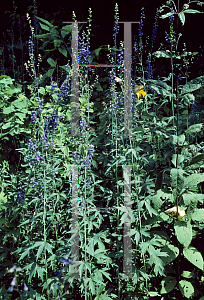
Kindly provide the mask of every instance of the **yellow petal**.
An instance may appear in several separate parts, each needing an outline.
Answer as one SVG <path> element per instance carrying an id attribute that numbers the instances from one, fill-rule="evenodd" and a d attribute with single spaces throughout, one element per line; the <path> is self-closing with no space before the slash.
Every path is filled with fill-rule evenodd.
<path id="1" fill-rule="evenodd" d="M 168 214 L 172 217 L 175 218 L 177 218 L 177 208 L 176 206 L 174 207 L 169 209 L 164 212 Z M 178 206 L 178 218 L 179 220 L 184 218 L 186 214 L 185 210 Z"/>

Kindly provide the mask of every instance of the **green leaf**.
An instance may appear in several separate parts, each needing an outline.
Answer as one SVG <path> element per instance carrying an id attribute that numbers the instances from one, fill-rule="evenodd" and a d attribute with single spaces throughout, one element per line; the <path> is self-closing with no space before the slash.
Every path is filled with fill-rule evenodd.
<path id="1" fill-rule="evenodd" d="M 187 9 L 182 12 L 187 13 L 204 13 L 197 10 L 191 9 Z"/>
<path id="2" fill-rule="evenodd" d="M 50 77 L 53 75 L 54 69 L 51 69 L 47 71 L 46 74 L 49 78 Z"/>
<path id="3" fill-rule="evenodd" d="M 48 58 L 47 61 L 52 67 L 56 67 L 57 63 L 51 58 Z"/>
<path id="4" fill-rule="evenodd" d="M 55 26 L 53 25 L 49 22 L 46 20 L 45 20 L 42 18 L 35 16 L 35 17 L 46 24 L 50 27 L 52 28 Z"/>
<path id="5" fill-rule="evenodd" d="M 182 169 L 172 168 L 170 172 L 170 176 L 171 186 L 172 189 L 177 189 L 178 191 L 182 190 L 182 189 L 184 182 L 184 177 L 183 175 L 184 171 Z"/>
<path id="6" fill-rule="evenodd" d="M 194 221 L 203 222 L 204 222 L 204 209 L 197 209 L 193 212 L 192 217 L 192 218 Z"/>
<path id="7" fill-rule="evenodd" d="M 184 94 L 188 94 L 193 92 L 201 88 L 202 85 L 199 83 L 194 83 L 188 82 L 190 83 L 185 84 L 182 88 L 180 92 L 179 98 L 182 98 Z"/>
<path id="8" fill-rule="evenodd" d="M 8 106 L 10 107 L 4 107 L 3 110 L 3 114 L 9 114 L 15 111 L 15 109 L 13 105 Z"/>
<path id="9" fill-rule="evenodd" d="M 170 199 L 168 200 L 173 201 L 173 197 L 171 192 L 170 192 L 166 189 L 159 189 L 161 190 L 157 190 L 156 194 L 152 197 L 152 203 L 154 204 L 154 208 L 157 209 L 158 209 L 162 206 L 163 202 L 164 201 L 160 199 L 162 198 L 163 199 Z"/>
<path id="10" fill-rule="evenodd" d="M 45 95 L 45 88 L 44 87 L 40 87 L 38 90 L 40 94 Z"/>
<path id="11" fill-rule="evenodd" d="M 194 289 L 191 283 L 185 280 L 180 280 L 179 283 L 179 288 L 182 294 L 187 298 L 189 298 L 193 296 L 194 294 Z"/>
<path id="12" fill-rule="evenodd" d="M 36 255 L 37 261 L 42 252 L 45 246 L 45 244 L 43 241 L 39 248 L 37 252 L 37 257 Z"/>
<path id="13" fill-rule="evenodd" d="M 193 276 L 192 272 L 188 271 L 183 271 L 181 275 L 182 277 L 187 278 L 192 278 Z"/>
<path id="14" fill-rule="evenodd" d="M 162 57 L 167 58 L 171 58 L 171 54 L 170 54 L 167 52 L 163 50 L 159 51 L 157 51 L 152 54 L 154 55 L 158 58 Z"/>
<path id="15" fill-rule="evenodd" d="M 55 39 L 54 42 L 54 47 L 57 48 L 59 47 L 62 41 L 58 39 Z"/>
<path id="16" fill-rule="evenodd" d="M 204 181 L 204 174 L 200 173 L 201 174 L 196 173 L 194 174 L 192 174 L 187 177 L 184 179 L 184 183 L 183 188 L 189 188 L 195 186 L 197 186 L 199 183 Z"/>
<path id="17" fill-rule="evenodd" d="M 195 124 L 190 126 L 186 131 L 186 133 L 190 134 L 198 132 L 200 132 L 203 125 L 203 123 L 198 123 L 200 124 Z"/>
<path id="18" fill-rule="evenodd" d="M 176 278 L 171 276 L 167 276 L 166 278 L 161 281 L 162 289 L 161 287 L 160 293 L 163 294 L 168 293 L 173 290 L 175 286 L 177 281 L 176 282 Z"/>
<path id="19" fill-rule="evenodd" d="M 181 165 L 181 164 L 184 160 L 184 156 L 180 154 L 178 154 L 178 166 Z M 177 154 L 173 154 L 172 157 L 172 161 L 171 159 L 172 164 L 176 167 Z"/>
<path id="20" fill-rule="evenodd" d="M 188 249 L 184 249 L 183 252 L 183 253 L 187 260 L 200 269 L 203 270 L 203 258 L 201 254 L 197 249 L 193 247 L 189 247 Z"/>
<path id="21" fill-rule="evenodd" d="M 178 15 L 179 18 L 183 26 L 185 23 L 185 16 L 183 12 L 180 12 Z"/>
<path id="22" fill-rule="evenodd" d="M 41 28 L 47 31 L 50 31 L 50 27 L 48 27 L 48 26 L 41 23 L 40 24 Z"/>
<path id="23" fill-rule="evenodd" d="M 197 163 L 203 160 L 204 160 L 204 154 L 199 154 L 195 156 L 191 159 L 191 160 L 189 164 L 189 165 Z"/>
<path id="24" fill-rule="evenodd" d="M 162 251 L 167 253 L 169 255 L 166 257 L 161 257 L 161 261 L 162 260 L 164 265 L 167 265 L 175 259 L 176 259 L 176 258 L 179 254 L 179 249 L 173 245 L 172 244 L 169 244 L 165 245 L 162 249 Z"/>
<path id="25" fill-rule="evenodd" d="M 45 242 L 45 249 L 50 253 L 53 255 L 52 248 L 54 248 L 52 245 L 47 242 Z"/>
<path id="26" fill-rule="evenodd" d="M 178 220 L 179 221 L 175 221 L 174 230 L 175 228 L 175 233 L 179 242 L 185 247 L 187 248 L 190 244 L 192 240 L 192 227 L 190 223 L 188 222 L 182 222 Z"/>
<path id="27" fill-rule="evenodd" d="M 63 48 L 58 48 L 59 51 L 62 55 L 63 53 L 63 56 L 67 57 L 67 50 Z"/>
<path id="28" fill-rule="evenodd" d="M 169 12 L 169 13 L 162 15 L 160 18 L 164 19 L 173 15 L 175 13 L 173 12 Z"/>
<path id="29" fill-rule="evenodd" d="M 68 34 L 72 32 L 72 25 L 67 25 L 63 27 L 62 27 L 61 31 L 61 35 L 63 38 Z"/>

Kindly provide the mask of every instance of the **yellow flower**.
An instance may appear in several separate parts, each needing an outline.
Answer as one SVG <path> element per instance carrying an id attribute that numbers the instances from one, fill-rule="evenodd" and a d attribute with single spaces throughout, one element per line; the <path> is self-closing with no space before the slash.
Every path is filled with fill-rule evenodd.
<path id="1" fill-rule="evenodd" d="M 170 217 L 177 218 L 177 206 L 174 207 L 169 209 L 164 212 L 170 215 L 172 216 Z M 184 218 L 186 214 L 185 210 L 178 206 L 178 219 L 180 220 Z"/>
<path id="2" fill-rule="evenodd" d="M 137 94 L 138 100 L 142 97 L 143 99 L 145 97 L 146 93 L 143 89 L 144 87 L 144 85 L 136 85 L 135 92 L 136 96 Z"/>

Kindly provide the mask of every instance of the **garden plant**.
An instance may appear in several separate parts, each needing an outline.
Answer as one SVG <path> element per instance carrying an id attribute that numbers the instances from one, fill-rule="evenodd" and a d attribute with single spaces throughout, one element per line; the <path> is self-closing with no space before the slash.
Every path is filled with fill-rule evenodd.
<path id="1" fill-rule="evenodd" d="M 37 16 L 37 8 L 34 0 L 34 25 L 29 13 L 24 20 L 29 25 L 28 56 L 25 63 L 25 44 L 22 39 L 20 19 L 18 40 L 15 44 L 14 30 L 11 26 L 10 59 L 13 72 L 8 75 L 4 56 L 5 46 L 1 47 L 0 104 L 1 129 L 0 142 L 0 163 L 1 167 L 0 182 L 0 299 L 83 299 L 87 300 L 130 299 L 195 299 L 204 300 L 204 277 L 203 273 L 204 237 L 204 144 L 203 140 L 204 92 L 204 75 L 201 69 L 193 79 L 189 68 L 195 59 L 203 66 L 202 52 L 189 52 L 186 45 L 180 45 L 179 22 L 185 29 L 185 18 L 202 11 L 190 7 L 196 4 L 202 8 L 203 2 L 190 0 L 179 10 L 180 3 L 169 0 L 157 10 L 150 40 L 143 38 L 143 25 L 145 21 L 145 9 L 141 11 L 137 36 L 133 37 L 131 76 L 131 108 L 129 116 L 131 123 L 131 135 L 125 132 L 126 107 L 124 94 L 128 89 L 124 74 L 125 53 L 124 42 L 117 40 L 119 29 L 123 30 L 123 24 L 119 25 L 119 6 L 115 5 L 113 36 L 113 45 L 102 45 L 94 51 L 90 50 L 92 10 L 88 11 L 89 16 L 86 24 L 78 24 L 78 68 L 73 67 L 74 53 L 72 44 L 74 24 L 79 21 L 73 12 L 73 23 L 60 25 Z M 73 134 L 73 113 L 76 108 L 72 101 L 74 93 L 73 78 L 77 74 L 78 80 L 78 134 Z M 154 49 L 159 23 L 169 21 L 169 31 L 159 49 Z M 131 261 L 127 262 L 131 269 L 131 276 L 125 276 L 124 269 L 125 237 L 131 240 Z M 78 260 L 72 250 L 73 241 L 78 236 Z M 91 65 L 100 65 L 103 53 L 106 64 L 113 67 L 91 67 Z M 167 70 L 160 74 L 158 64 L 164 65 Z M 127 220 L 131 220 L 128 232 L 124 231 Z M 74 214 L 77 206 L 77 218 L 74 224 Z M 78 272 L 78 277 L 73 276 L 73 269 Z M 131 203 L 126 206 L 128 196 Z"/>

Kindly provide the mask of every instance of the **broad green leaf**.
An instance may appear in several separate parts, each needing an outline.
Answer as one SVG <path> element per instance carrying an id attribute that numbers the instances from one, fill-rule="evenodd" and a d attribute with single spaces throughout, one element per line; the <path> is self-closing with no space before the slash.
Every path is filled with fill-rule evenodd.
<path id="1" fill-rule="evenodd" d="M 171 12 L 167 13 L 161 16 L 160 18 L 164 19 L 173 15 L 174 13 L 175 12 Z"/>
<path id="2" fill-rule="evenodd" d="M 181 95 L 180 94 L 179 98 L 182 97 L 183 97 L 184 94 L 188 94 L 193 92 L 201 88 L 202 85 L 198 83 L 193 83 L 195 84 L 188 82 L 190 83 L 185 84 L 182 88 L 180 92 Z"/>
<path id="3" fill-rule="evenodd" d="M 199 183 L 204 181 L 204 174 L 200 173 L 194 173 L 196 174 L 192 174 L 187 177 L 184 179 L 184 183 L 183 188 L 189 188 L 195 186 L 197 186 Z"/>
<path id="4" fill-rule="evenodd" d="M 183 252 L 183 253 L 187 260 L 200 269 L 203 270 L 203 258 L 201 254 L 197 249 L 193 247 L 189 247 L 188 249 L 184 249 Z"/>
<path id="5" fill-rule="evenodd" d="M 195 156 L 191 159 L 190 164 L 198 163 L 199 162 L 203 160 L 204 160 L 204 154 L 199 154 Z"/>
<path id="6" fill-rule="evenodd" d="M 7 129 L 13 126 L 14 124 L 10 122 L 7 123 L 2 126 L 2 129 Z M 10 132 L 10 134 L 11 134 L 11 133 Z"/>
<path id="7" fill-rule="evenodd" d="M 45 95 L 45 88 L 44 87 L 40 87 L 38 90 L 40 94 Z"/>
<path id="8" fill-rule="evenodd" d="M 183 199 L 185 206 L 189 206 L 191 202 L 195 202 L 200 201 L 202 204 L 204 199 L 204 194 L 198 194 L 191 192 L 189 192 L 187 193 L 182 194 Z"/>
<path id="9" fill-rule="evenodd" d="M 182 12 L 187 13 L 194 13 L 192 14 L 197 13 L 204 13 L 197 10 L 191 9 L 187 9 Z"/>
<path id="10" fill-rule="evenodd" d="M 47 61 L 52 67 L 56 67 L 57 63 L 51 58 L 48 58 Z"/>
<path id="11" fill-rule="evenodd" d="M 177 145 L 177 143 L 180 147 L 181 146 L 184 144 L 185 140 L 185 135 L 183 134 L 178 136 L 176 135 L 171 135 L 169 138 L 169 142 L 173 144 L 173 145 Z"/>
<path id="12" fill-rule="evenodd" d="M 178 15 L 179 18 L 183 26 L 185 23 L 185 16 L 183 12 L 180 12 Z"/>
<path id="13" fill-rule="evenodd" d="M 166 277 L 166 278 L 161 281 L 162 289 L 161 287 L 160 293 L 163 294 L 168 293 L 173 290 L 177 282 L 175 277 L 169 276 Z"/>
<path id="14" fill-rule="evenodd" d="M 189 222 L 175 221 L 175 223 L 174 227 L 176 236 L 178 240 L 183 246 L 187 248 L 190 244 L 192 240 L 192 227 L 190 223 Z"/>
<path id="15" fill-rule="evenodd" d="M 156 194 L 152 197 L 152 203 L 154 204 L 154 208 L 157 209 L 158 209 L 162 206 L 163 202 L 162 198 L 163 199 L 170 199 L 168 200 L 173 201 L 173 199 L 172 192 L 171 194 L 168 190 L 162 189 L 158 190 L 157 190 Z"/>
<path id="16" fill-rule="evenodd" d="M 185 132 L 189 134 L 193 133 L 200 132 L 203 125 L 203 123 L 199 123 L 197 124 L 191 125 Z"/>
<path id="17" fill-rule="evenodd" d="M 40 24 L 41 28 L 47 31 L 50 31 L 50 27 L 41 23 Z"/>
<path id="18" fill-rule="evenodd" d="M 52 28 L 55 26 L 53 25 L 49 22 L 46 20 L 45 20 L 42 18 L 35 16 L 35 17 L 46 24 L 50 27 Z"/>
<path id="19" fill-rule="evenodd" d="M 60 45 L 62 41 L 58 39 L 55 39 L 54 42 L 54 47 L 58 48 Z"/>
<path id="20" fill-rule="evenodd" d="M 167 58 L 171 58 L 171 54 L 170 54 L 167 52 L 163 50 L 159 51 L 157 51 L 152 54 L 154 55 L 158 58 L 162 57 Z"/>
<path id="21" fill-rule="evenodd" d="M 66 58 L 67 56 L 67 50 L 63 48 L 58 48 L 59 52 L 65 56 Z"/>
<path id="22" fill-rule="evenodd" d="M 10 107 L 4 107 L 3 110 L 3 114 L 9 114 L 15 111 L 15 109 L 13 105 L 8 106 Z"/>
<path id="23" fill-rule="evenodd" d="M 181 292 L 184 296 L 184 297 L 189 298 L 193 296 L 194 294 L 194 288 L 191 283 L 185 280 L 180 280 L 179 283 L 179 288 Z"/>
<path id="24" fill-rule="evenodd" d="M 180 154 L 178 154 L 178 162 L 178 166 L 182 164 L 181 163 L 184 161 L 184 156 Z M 172 161 L 171 159 L 172 164 L 176 167 L 177 155 L 177 154 L 173 154 L 172 157 Z"/>
<path id="25" fill-rule="evenodd" d="M 53 75 L 54 69 L 49 69 L 46 73 L 47 76 L 50 77 Z"/>
<path id="26" fill-rule="evenodd" d="M 162 252 L 165 252 L 169 255 L 166 257 L 161 257 L 161 261 L 162 260 L 164 265 L 167 265 L 175 259 L 176 259 L 176 258 L 179 254 L 179 249 L 173 245 L 168 243 L 168 244 L 166 245 L 162 248 Z"/>
<path id="27" fill-rule="evenodd" d="M 184 179 L 183 175 L 184 171 L 182 169 L 172 168 L 170 172 L 170 177 L 171 185 L 172 189 L 178 189 L 176 190 L 181 191 L 184 183 Z"/>
<path id="28" fill-rule="evenodd" d="M 194 221 L 203 222 L 204 222 L 204 209 L 197 209 L 193 212 L 192 217 L 192 218 Z"/>
<path id="29" fill-rule="evenodd" d="M 182 98 L 184 102 L 185 105 L 189 105 L 193 103 L 194 103 L 195 99 L 195 96 L 192 94 L 186 94 L 182 96 Z"/>
<path id="30" fill-rule="evenodd" d="M 72 25 L 67 25 L 63 27 L 62 26 L 61 33 L 61 34 L 63 38 L 68 34 L 72 32 Z"/>

